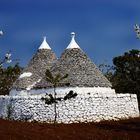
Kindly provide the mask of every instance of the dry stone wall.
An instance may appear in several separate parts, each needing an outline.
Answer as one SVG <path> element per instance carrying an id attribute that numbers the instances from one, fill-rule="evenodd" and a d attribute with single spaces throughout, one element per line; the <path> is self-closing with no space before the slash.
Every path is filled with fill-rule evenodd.
<path id="1" fill-rule="evenodd" d="M 50 70 L 53 74 L 59 73 L 63 75 L 68 74 L 68 78 L 64 79 L 62 83 L 57 86 L 62 87 L 68 87 L 66 86 L 69 82 L 69 86 L 74 87 L 112 87 L 111 83 L 107 80 L 107 79 L 99 70 L 96 66 L 90 59 L 82 50 L 77 48 L 72 48 L 74 49 L 65 49 L 61 56 L 55 64 L 54 66 L 53 64 Z M 51 87 L 53 86 L 46 82 L 46 78 L 44 77 L 40 82 L 36 84 L 35 88 L 42 88 L 47 87 L 45 88 Z"/>
<path id="2" fill-rule="evenodd" d="M 56 56 L 52 50 L 48 49 L 39 49 L 35 55 L 33 57 L 26 68 L 22 71 L 22 73 L 19 77 L 15 82 L 12 87 L 14 89 L 18 89 L 18 90 L 22 89 L 23 91 L 23 89 L 27 90 L 33 88 L 37 82 L 38 83 L 45 75 L 45 73 L 46 69 L 50 69 L 51 66 L 55 63 L 56 63 L 57 59 Z M 28 76 L 21 77 L 26 73 L 31 73 L 31 75 L 27 77 Z"/>
<path id="3" fill-rule="evenodd" d="M 138 104 L 136 95 L 132 94 L 116 94 L 107 96 L 107 93 L 106 95 L 92 94 L 86 93 L 88 94 L 79 94 L 74 98 L 73 98 L 66 100 L 58 101 L 57 106 L 57 122 L 60 123 L 67 123 L 88 122 L 93 122 L 91 121 L 97 122 L 103 120 L 113 120 L 111 119 L 117 120 L 121 118 L 138 117 L 139 115 Z M 46 122 L 50 123 L 54 121 L 54 104 L 48 105 L 41 99 L 43 97 L 40 95 L 34 95 L 30 96 L 0 96 L 0 118 L 8 118 L 16 120 L 35 121 Z"/>

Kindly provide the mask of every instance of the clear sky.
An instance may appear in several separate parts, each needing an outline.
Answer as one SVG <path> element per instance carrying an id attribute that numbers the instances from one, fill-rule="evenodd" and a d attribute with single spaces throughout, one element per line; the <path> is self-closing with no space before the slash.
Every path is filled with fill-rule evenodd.
<path id="1" fill-rule="evenodd" d="M 20 59 L 20 65 L 25 66 L 31 58 L 34 53 L 36 52 L 42 41 L 43 36 L 47 36 L 47 40 L 49 44 L 58 57 L 59 57 L 64 50 L 68 45 L 70 41 L 70 32 L 76 32 L 76 40 L 79 45 L 86 53 L 96 64 L 104 63 L 111 63 L 113 57 L 120 55 L 127 51 L 131 49 L 140 49 L 140 40 L 137 39 L 133 30 L 133 25 L 136 23 L 140 24 L 140 0 L 0 0 L 0 30 L 4 30 L 4 35 L 0 37 L 0 56 L 2 57 L 7 51 L 11 50 L 13 55 L 13 59 Z"/>

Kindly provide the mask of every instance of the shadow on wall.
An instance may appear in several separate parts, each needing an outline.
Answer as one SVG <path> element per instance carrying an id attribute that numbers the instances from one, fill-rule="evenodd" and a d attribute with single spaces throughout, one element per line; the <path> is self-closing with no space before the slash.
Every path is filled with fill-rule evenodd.
<path id="1" fill-rule="evenodd" d="M 140 95 L 138 93 L 137 95 L 138 104 L 139 112 L 140 110 Z"/>

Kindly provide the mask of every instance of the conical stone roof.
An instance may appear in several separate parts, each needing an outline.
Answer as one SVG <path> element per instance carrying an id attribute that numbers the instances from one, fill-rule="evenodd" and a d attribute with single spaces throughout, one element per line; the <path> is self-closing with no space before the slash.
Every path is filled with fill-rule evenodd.
<path id="1" fill-rule="evenodd" d="M 51 70 L 53 74 L 59 73 L 63 75 L 66 74 L 68 74 L 68 78 L 64 81 L 63 82 L 60 86 L 64 87 L 66 83 L 69 83 L 69 86 L 72 87 L 111 87 L 111 84 L 107 79 L 99 70 L 96 66 L 90 59 L 83 51 L 79 46 L 74 39 L 75 34 L 73 32 L 72 35 L 72 39 L 70 43 L 61 56 L 58 60 L 56 64 L 52 66 Z M 42 87 L 46 88 L 52 86 L 44 80 L 46 79 L 44 78 L 36 85 L 40 88 Z"/>
<path id="2" fill-rule="evenodd" d="M 34 87 L 35 84 L 39 82 L 42 78 L 43 77 L 44 77 L 46 69 L 50 69 L 51 66 L 55 63 L 57 59 L 55 54 L 54 53 L 51 49 L 46 41 L 46 39 L 45 37 L 42 43 L 37 51 L 37 52 L 33 57 L 26 68 L 23 71 L 19 77 L 14 84 L 12 88 L 13 89 L 24 89 L 29 90 Z"/>

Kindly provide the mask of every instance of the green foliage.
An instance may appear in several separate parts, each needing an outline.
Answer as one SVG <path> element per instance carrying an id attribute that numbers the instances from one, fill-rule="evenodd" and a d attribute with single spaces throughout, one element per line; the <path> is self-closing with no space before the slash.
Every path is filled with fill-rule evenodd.
<path id="1" fill-rule="evenodd" d="M 9 94 L 9 91 L 12 85 L 18 77 L 22 69 L 17 63 L 16 65 L 12 67 L 13 66 L 10 66 L 6 68 L 4 68 L 0 67 L 0 95 L 5 95 Z"/>
<path id="2" fill-rule="evenodd" d="M 113 58 L 113 62 L 114 66 L 112 66 L 104 64 L 99 65 L 99 68 L 104 74 L 111 82 L 113 87 L 116 91 L 118 93 L 132 93 L 137 94 L 137 95 L 140 100 L 140 51 L 132 49 L 128 52 L 125 52 L 123 55 L 119 56 Z"/>
<path id="3" fill-rule="evenodd" d="M 126 52 L 121 56 L 116 57 L 113 59 L 113 63 L 115 67 L 113 68 L 115 69 L 114 74 L 112 77 L 111 81 L 113 85 L 113 88 L 115 88 L 117 92 L 122 93 L 134 93 L 138 95 L 140 95 L 140 51 L 138 50 L 132 50 L 128 52 Z"/>
<path id="4" fill-rule="evenodd" d="M 108 65 L 104 63 L 103 63 L 99 65 L 98 66 L 99 70 L 103 73 L 108 80 L 111 81 L 112 77 L 114 73 L 114 66 Z"/>
<path id="5" fill-rule="evenodd" d="M 117 93 L 128 93 L 137 94 L 139 105 L 139 110 L 140 108 L 140 50 L 135 50 L 133 49 L 128 52 L 125 52 L 123 55 L 119 56 L 113 58 L 113 62 L 114 66 L 111 66 L 104 64 L 99 65 L 99 68 L 110 81 L 111 82 L 113 87 Z"/>
<path id="6" fill-rule="evenodd" d="M 54 88 L 55 87 L 60 83 L 60 82 L 68 77 L 68 74 L 66 74 L 63 76 L 59 73 L 53 76 L 51 72 L 49 72 L 51 71 L 47 69 L 45 74 L 46 76 L 46 81 L 52 84 Z"/>

